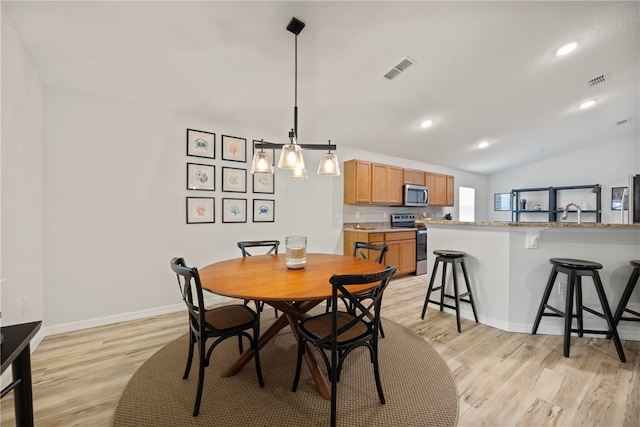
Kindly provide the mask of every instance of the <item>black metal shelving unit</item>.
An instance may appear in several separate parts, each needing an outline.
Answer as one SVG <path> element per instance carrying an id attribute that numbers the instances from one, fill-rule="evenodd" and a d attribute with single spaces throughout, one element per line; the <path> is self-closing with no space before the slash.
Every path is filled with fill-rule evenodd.
<path id="1" fill-rule="evenodd" d="M 596 213 L 596 223 L 601 223 L 601 187 L 598 183 L 591 185 L 569 186 L 544 187 L 532 188 L 512 189 L 511 194 L 512 202 L 511 204 L 512 222 L 520 222 L 520 215 L 524 213 L 546 213 L 549 222 L 556 222 L 558 218 L 558 213 L 563 211 L 553 208 L 557 207 L 558 191 L 573 190 L 583 190 L 588 189 L 595 194 L 596 200 L 596 208 L 593 210 L 582 210 L 582 213 Z M 520 209 L 521 193 L 538 192 L 544 191 L 548 191 L 548 205 L 549 209 L 544 210 L 526 209 Z"/>

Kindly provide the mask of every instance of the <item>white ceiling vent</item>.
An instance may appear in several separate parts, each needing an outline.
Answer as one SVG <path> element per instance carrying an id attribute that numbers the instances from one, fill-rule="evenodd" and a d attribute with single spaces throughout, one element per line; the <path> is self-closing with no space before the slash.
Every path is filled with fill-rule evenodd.
<path id="1" fill-rule="evenodd" d="M 398 75 L 417 62 L 412 58 L 408 56 L 402 59 L 399 63 L 386 73 L 385 73 L 383 77 L 388 80 L 391 80 L 398 76 Z"/>
<path id="2" fill-rule="evenodd" d="M 600 84 L 605 83 L 605 82 L 607 78 L 605 74 L 603 74 L 601 75 L 596 77 L 592 79 L 587 82 L 588 86 L 593 87 Z"/>

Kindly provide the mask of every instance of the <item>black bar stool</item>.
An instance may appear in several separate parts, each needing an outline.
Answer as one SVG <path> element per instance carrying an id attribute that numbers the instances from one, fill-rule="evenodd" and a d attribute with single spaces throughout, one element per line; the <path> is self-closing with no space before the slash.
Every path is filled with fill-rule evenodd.
<path id="1" fill-rule="evenodd" d="M 423 320 L 427 309 L 428 302 L 440 305 L 440 311 L 443 311 L 443 307 L 454 309 L 456 313 L 457 330 L 461 333 L 461 328 L 459 303 L 462 302 L 470 303 L 476 323 L 478 322 L 475 304 L 473 298 L 465 265 L 464 258 L 467 254 L 461 251 L 447 250 L 435 250 L 433 253 L 437 255 L 424 304 L 421 316 Z M 452 269 L 453 287 L 454 295 L 446 294 L 445 289 L 447 263 L 451 264 Z M 464 277 L 467 292 L 462 294 L 459 293 L 456 265 L 460 264 Z M 434 288 L 435 278 L 440 262 L 443 266 L 441 281 L 441 285 Z M 440 297 L 440 301 L 430 300 L 431 293 L 436 290 L 441 290 Z M 455 305 L 445 304 L 444 299 L 445 297 L 453 299 Z M 468 299 L 463 298 L 468 297 Z"/>
<path id="2" fill-rule="evenodd" d="M 614 316 L 614 324 L 616 328 L 620 320 L 640 322 L 640 313 L 627 308 L 626 307 L 640 276 L 640 260 L 634 260 L 629 262 L 634 268 L 622 296 Z M 627 312 L 637 317 L 622 317 L 624 312 Z"/>
<path id="3" fill-rule="evenodd" d="M 571 336 L 571 332 L 577 332 L 580 338 L 585 333 L 612 335 L 620 361 L 627 362 L 624 353 L 618 334 L 613 316 L 609 307 L 602 283 L 599 276 L 598 270 L 603 268 L 602 264 L 584 260 L 560 258 L 551 258 L 550 262 L 553 266 L 543 297 L 538 310 L 532 330 L 532 334 L 536 334 L 538 327 L 543 316 L 558 317 L 564 317 L 564 356 L 569 358 Z M 558 273 L 563 273 L 568 275 L 565 309 L 563 312 L 547 304 L 556 280 Z M 582 299 L 582 276 L 591 276 L 602 307 L 603 313 L 598 312 L 588 307 L 583 306 Z M 609 330 L 585 330 L 583 326 L 583 310 L 605 319 Z M 573 314 L 573 306 L 574 294 L 576 302 L 576 314 Z M 573 318 L 577 318 L 577 328 L 572 328 Z M 546 312 L 545 309 L 550 309 L 551 313 Z"/>

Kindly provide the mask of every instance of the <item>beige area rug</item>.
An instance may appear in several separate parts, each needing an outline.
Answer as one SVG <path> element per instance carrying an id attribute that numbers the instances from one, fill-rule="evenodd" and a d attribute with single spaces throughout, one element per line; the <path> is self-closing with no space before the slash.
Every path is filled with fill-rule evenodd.
<path id="1" fill-rule="evenodd" d="M 237 339 L 228 339 L 214 350 L 210 365 L 206 370 L 202 402 L 199 417 L 191 417 L 197 385 L 197 355 L 188 380 L 182 380 L 187 355 L 188 339 L 186 335 L 166 345 L 141 366 L 128 383 L 117 406 L 113 422 L 114 427 L 204 426 L 328 426 L 330 422 L 330 401 L 321 399 L 304 362 L 298 392 L 292 393 L 291 388 L 295 372 L 296 343 L 290 330 L 286 328 L 264 347 L 260 352 L 265 388 L 259 388 L 253 361 L 234 377 L 221 378 L 220 374 L 238 355 Z M 338 387 L 338 426 L 455 426 L 458 418 L 458 395 L 455 382 L 445 362 L 426 341 L 406 328 L 385 319 L 383 325 L 386 337 L 379 342 L 381 380 L 387 403 L 383 406 L 378 400 L 372 367 L 366 348 L 356 349 L 346 360 Z"/>

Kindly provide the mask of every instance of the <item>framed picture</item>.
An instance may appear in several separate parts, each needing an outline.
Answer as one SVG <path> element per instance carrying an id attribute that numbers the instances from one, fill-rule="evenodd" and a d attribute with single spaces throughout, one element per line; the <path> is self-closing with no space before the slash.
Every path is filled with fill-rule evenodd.
<path id="1" fill-rule="evenodd" d="M 628 187 L 612 187 L 611 206 L 611 210 L 628 210 L 628 195 L 625 194 L 623 199 L 624 192 Z"/>
<path id="2" fill-rule="evenodd" d="M 186 224 L 209 223 L 215 223 L 215 213 L 214 208 L 215 202 L 214 198 L 206 198 L 186 197 Z"/>
<path id="3" fill-rule="evenodd" d="M 254 173 L 253 176 L 253 192 L 256 193 L 274 194 L 274 175 L 269 173 Z"/>
<path id="4" fill-rule="evenodd" d="M 226 160 L 240 162 L 246 162 L 246 145 L 247 143 L 245 138 L 240 138 L 226 135 L 222 135 L 222 160 Z"/>
<path id="5" fill-rule="evenodd" d="M 511 193 L 494 193 L 494 211 L 511 211 Z"/>
<path id="6" fill-rule="evenodd" d="M 274 209 L 275 201 L 273 200 L 257 199 L 253 199 L 253 222 L 274 222 Z"/>
<path id="7" fill-rule="evenodd" d="M 215 191 L 215 166 L 203 164 L 187 163 L 187 189 L 192 190 L 198 190 Z"/>
<path id="8" fill-rule="evenodd" d="M 187 129 L 187 156 L 208 158 L 215 159 L 215 141 L 216 137 L 215 133 L 211 133 L 192 129 Z"/>
<path id="9" fill-rule="evenodd" d="M 247 199 L 223 198 L 222 201 L 222 223 L 247 223 L 247 216 L 246 212 L 247 204 Z"/>
<path id="10" fill-rule="evenodd" d="M 270 159 L 272 165 L 275 165 L 274 160 L 275 153 L 275 149 L 273 148 L 265 148 L 261 149 L 267 154 L 268 159 Z M 253 144 L 251 145 L 255 148 L 253 148 L 253 153 L 252 153 L 254 156 L 256 152 L 261 150 L 260 145 L 256 146 L 256 144 L 260 144 L 261 141 L 253 140 Z"/>
<path id="11" fill-rule="evenodd" d="M 247 170 L 245 169 L 222 167 L 222 192 L 233 192 L 246 193 L 246 180 Z"/>

